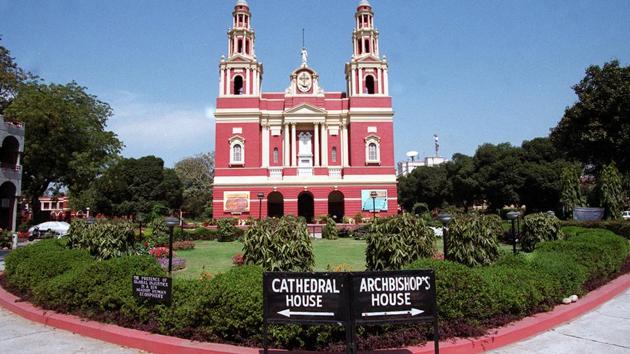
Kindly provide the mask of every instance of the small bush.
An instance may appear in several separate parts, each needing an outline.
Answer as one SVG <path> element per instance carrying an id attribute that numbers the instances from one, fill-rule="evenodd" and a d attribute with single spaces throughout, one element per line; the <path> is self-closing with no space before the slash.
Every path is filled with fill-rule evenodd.
<path id="1" fill-rule="evenodd" d="M 314 256 L 310 236 L 306 224 L 289 215 L 278 219 L 272 218 L 258 222 L 246 230 L 243 240 L 243 251 L 246 264 L 254 264 L 261 265 L 265 270 L 274 271 L 311 271 L 314 265 Z"/>
<path id="2" fill-rule="evenodd" d="M 404 265 L 424 257 L 431 257 L 436 251 L 434 246 L 435 236 L 432 230 L 425 224 L 423 220 L 408 213 L 404 213 L 400 215 L 376 220 L 371 224 L 370 233 L 367 238 L 366 259 L 366 265 L 368 270 L 390 270 L 399 269 Z"/>
<path id="3" fill-rule="evenodd" d="M 22 293 L 29 294 L 37 284 L 44 282 L 71 269 L 83 266 L 92 261 L 92 258 L 86 250 L 74 249 L 67 249 L 61 240 L 52 239 L 48 240 L 43 240 L 29 246 L 16 249 L 7 255 L 5 259 L 5 273 L 8 284 Z"/>
<path id="4" fill-rule="evenodd" d="M 527 252 L 533 251 L 536 245 L 540 242 L 562 239 L 562 233 L 559 219 L 554 216 L 544 213 L 528 214 L 523 220 L 523 227 L 520 241 L 522 249 Z"/>
<path id="5" fill-rule="evenodd" d="M 1 231 L 0 234 L 0 249 L 5 248 L 11 248 L 12 244 L 12 236 L 11 232 L 7 231 Z"/>
<path id="6" fill-rule="evenodd" d="M 322 229 L 322 238 L 330 240 L 334 240 L 338 238 L 339 234 L 335 221 L 330 217 L 326 217 L 325 220 L 325 225 Z"/>
<path id="7" fill-rule="evenodd" d="M 242 253 L 237 253 L 232 257 L 232 261 L 235 266 L 240 266 L 244 265 L 244 257 Z"/>
<path id="8" fill-rule="evenodd" d="M 173 249 L 176 250 L 191 250 L 195 248 L 195 243 L 192 241 L 177 241 L 173 243 Z"/>
<path id="9" fill-rule="evenodd" d="M 67 245 L 70 248 L 78 248 L 87 250 L 93 256 L 99 259 L 107 259 L 136 253 L 135 244 L 135 233 L 133 224 L 126 222 L 117 222 L 115 223 L 101 222 L 89 225 L 83 220 L 75 220 L 72 223 L 67 235 L 68 240 Z"/>
<path id="10" fill-rule="evenodd" d="M 499 256 L 499 247 L 496 234 L 498 230 L 496 225 L 496 221 L 493 217 L 473 215 L 469 216 L 462 215 L 454 217 L 449 226 L 448 249 L 447 259 L 469 266 L 478 266 L 492 264 Z"/>
<path id="11" fill-rule="evenodd" d="M 356 240 L 366 240 L 370 232 L 370 225 L 360 225 L 357 227 L 352 231 L 351 232 L 351 236 Z"/>
<path id="12" fill-rule="evenodd" d="M 624 220 L 612 221 L 590 222 L 583 222 L 572 220 L 567 221 L 562 221 L 561 224 L 566 227 L 563 231 L 568 227 L 585 228 L 600 228 L 604 229 L 609 230 L 616 234 L 624 237 L 630 241 L 630 222 Z"/>
<path id="13" fill-rule="evenodd" d="M 203 227 L 199 227 L 190 232 L 193 240 L 217 240 L 219 237 L 218 231 L 215 229 L 210 229 Z"/>
<path id="14" fill-rule="evenodd" d="M 153 243 L 152 246 L 163 246 L 168 244 L 169 234 L 169 229 L 163 217 L 156 217 L 148 224 L 152 231 L 150 238 L 150 243 Z"/>
<path id="15" fill-rule="evenodd" d="M 231 242 L 236 240 L 240 235 L 241 231 L 236 225 L 238 220 L 234 218 L 223 218 L 218 220 L 217 224 L 218 226 L 218 236 L 219 234 L 218 242 Z"/>

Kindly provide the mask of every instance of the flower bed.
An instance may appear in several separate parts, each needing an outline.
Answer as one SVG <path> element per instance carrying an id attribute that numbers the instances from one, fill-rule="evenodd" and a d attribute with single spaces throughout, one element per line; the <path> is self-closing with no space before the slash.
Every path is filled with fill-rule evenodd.
<path id="1" fill-rule="evenodd" d="M 58 240 L 44 240 L 34 245 L 19 249 L 7 256 L 5 287 L 41 307 L 159 333 L 197 340 L 233 343 L 259 347 L 262 336 L 262 269 L 256 266 L 238 267 L 210 279 L 194 280 L 174 279 L 172 306 L 152 304 L 134 299 L 129 282 L 132 275 L 164 275 L 163 271 L 151 256 L 127 256 L 97 261 L 86 252 L 78 249 L 67 249 Z M 494 265 L 472 268 L 451 262 L 423 259 L 413 263 L 407 268 L 432 268 L 436 270 L 438 301 L 440 308 L 440 330 L 443 337 L 480 335 L 490 328 L 550 308 L 572 293 L 580 295 L 614 276 L 626 262 L 630 247 L 628 241 L 606 230 L 590 229 L 573 229 L 568 240 L 544 242 L 530 255 L 503 256 Z M 272 344 L 277 347 L 337 350 L 342 348 L 345 334 L 341 326 L 271 326 L 270 333 Z M 400 325 L 380 327 L 359 327 L 359 348 L 399 347 L 424 341 L 429 336 L 426 325 Z"/>

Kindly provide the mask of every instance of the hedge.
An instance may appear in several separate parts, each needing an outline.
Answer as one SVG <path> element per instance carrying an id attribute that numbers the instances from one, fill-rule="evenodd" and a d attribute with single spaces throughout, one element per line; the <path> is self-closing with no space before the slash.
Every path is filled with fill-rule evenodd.
<path id="1" fill-rule="evenodd" d="M 158 305 L 135 299 L 130 286 L 131 275 L 164 275 L 155 261 L 149 256 L 128 256 L 98 261 L 84 251 L 65 248 L 62 240 L 45 240 L 13 252 L 6 257 L 5 283 L 8 288 L 41 307 L 158 333 L 203 341 L 225 342 L 251 346 L 261 346 L 262 310 L 262 268 L 254 265 L 236 267 L 211 279 L 194 280 L 174 279 L 172 305 Z M 550 308 L 569 295 L 586 293 L 593 281 L 605 281 L 620 270 L 627 258 L 630 247 L 628 241 L 606 230 L 573 228 L 566 231 L 567 240 L 542 242 L 531 254 L 504 255 L 491 266 L 471 267 L 448 261 L 422 259 L 407 265 L 408 269 L 435 268 L 442 337 L 482 335 L 487 329 Z M 275 347 L 326 350 L 339 350 L 345 337 L 341 326 L 290 326 L 270 327 L 270 340 Z M 360 348 L 380 348 L 416 344 L 430 338 L 425 325 L 358 327 Z"/>

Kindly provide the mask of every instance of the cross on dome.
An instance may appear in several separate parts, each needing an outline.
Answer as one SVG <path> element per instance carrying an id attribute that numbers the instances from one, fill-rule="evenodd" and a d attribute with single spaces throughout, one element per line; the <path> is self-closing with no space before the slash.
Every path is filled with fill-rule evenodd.
<path id="1" fill-rule="evenodd" d="M 308 53 L 306 48 L 304 46 L 301 50 L 301 63 L 302 67 L 307 67 L 308 65 L 307 60 L 308 62 Z"/>
<path id="2" fill-rule="evenodd" d="M 235 7 L 236 6 L 245 6 L 249 7 L 247 1 L 245 0 L 237 0 Z"/>
<path id="3" fill-rule="evenodd" d="M 372 7 L 371 6 L 368 0 L 361 0 L 359 4 L 359 6 L 368 6 Z"/>

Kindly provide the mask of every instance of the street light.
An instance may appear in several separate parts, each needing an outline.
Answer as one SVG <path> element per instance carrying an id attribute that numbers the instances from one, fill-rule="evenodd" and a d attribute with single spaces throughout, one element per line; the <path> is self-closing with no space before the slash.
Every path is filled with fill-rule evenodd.
<path id="1" fill-rule="evenodd" d="M 517 254 L 516 248 L 517 238 L 516 240 L 515 223 L 516 219 L 520 217 L 520 212 L 516 211 L 511 211 L 506 214 L 508 220 L 511 220 L 512 226 L 512 232 L 513 250 L 513 254 Z"/>
<path id="2" fill-rule="evenodd" d="M 144 214 L 141 213 L 136 215 L 136 220 L 138 221 L 139 225 L 139 232 L 141 238 L 143 236 L 142 231 L 142 224 L 145 219 Z"/>
<path id="3" fill-rule="evenodd" d="M 87 207 L 86 209 L 87 213 L 85 214 L 87 214 L 86 217 L 89 218 L 90 216 L 90 207 Z"/>
<path id="4" fill-rule="evenodd" d="M 452 219 L 451 215 L 447 213 L 442 213 L 438 215 L 438 219 L 443 225 L 443 240 L 444 256 L 444 260 L 448 260 L 448 226 Z"/>
<path id="5" fill-rule="evenodd" d="M 258 194 L 257 192 L 257 196 L 259 200 L 259 222 L 261 219 L 262 205 L 262 201 L 264 197 L 264 193 L 263 192 L 259 192 Z"/>
<path id="6" fill-rule="evenodd" d="M 173 246 L 173 232 L 174 228 L 178 223 L 179 222 L 178 218 L 173 217 L 169 217 L 165 218 L 166 225 L 167 225 L 169 229 L 169 261 L 168 268 L 169 276 L 170 276 L 172 272 L 172 268 Z"/>
<path id="7" fill-rule="evenodd" d="M 371 199 L 372 197 L 373 203 L 373 218 L 375 221 L 376 217 L 375 200 L 377 196 L 377 192 L 375 191 L 371 191 L 370 194 Z"/>

